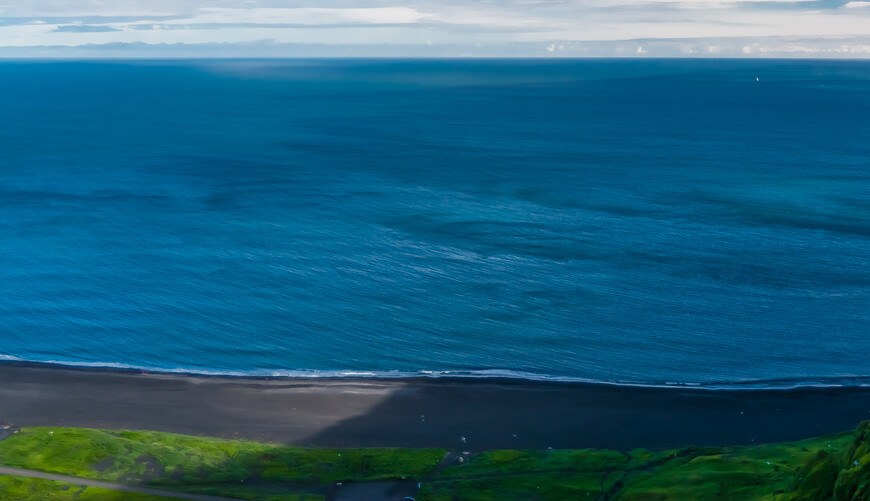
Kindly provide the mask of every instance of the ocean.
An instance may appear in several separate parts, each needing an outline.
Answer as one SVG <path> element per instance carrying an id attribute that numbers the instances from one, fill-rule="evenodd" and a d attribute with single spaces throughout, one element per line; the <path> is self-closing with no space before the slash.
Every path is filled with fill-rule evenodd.
<path id="1" fill-rule="evenodd" d="M 510 377 L 615 383 L 753 387 L 870 383 L 870 62 L 788 60 L 263 60 L 0 62 L 0 359 L 230 375 Z"/>

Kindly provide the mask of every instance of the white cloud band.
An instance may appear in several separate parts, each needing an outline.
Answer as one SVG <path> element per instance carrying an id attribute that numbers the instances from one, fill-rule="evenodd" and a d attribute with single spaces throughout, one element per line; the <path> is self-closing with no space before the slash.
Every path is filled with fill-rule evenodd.
<path id="1" fill-rule="evenodd" d="M 4 47 L 80 46 L 125 43 L 168 44 L 241 44 L 267 40 L 277 44 L 317 44 L 353 47 L 382 45 L 415 46 L 449 45 L 457 47 L 502 47 L 502 55 L 509 55 L 512 44 L 541 43 L 541 56 L 565 53 L 572 43 L 630 40 L 663 40 L 717 38 L 754 39 L 756 43 L 771 37 L 797 37 L 836 40 L 853 47 L 863 46 L 856 41 L 870 36 L 870 1 L 856 1 L 824 6 L 816 0 L 584 0 L 568 2 L 545 0 L 508 0 L 472 1 L 448 0 L 411 0 L 399 6 L 386 0 L 326 0 L 316 3 L 299 0 L 153 0 L 145 10 L 135 0 L 114 0 L 110 9 L 101 0 L 38 0 L 0 6 L 0 58 Z M 622 50 L 638 56 L 654 55 L 653 51 L 636 45 Z M 711 46 L 703 54 L 722 54 L 721 46 Z"/>

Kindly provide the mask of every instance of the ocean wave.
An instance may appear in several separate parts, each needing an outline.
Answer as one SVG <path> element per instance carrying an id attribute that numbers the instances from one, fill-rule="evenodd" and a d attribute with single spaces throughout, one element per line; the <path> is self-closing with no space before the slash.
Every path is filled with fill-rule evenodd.
<path id="1" fill-rule="evenodd" d="M 702 382 L 603 380 L 561 375 L 552 375 L 505 369 L 392 371 L 288 369 L 258 369 L 242 371 L 184 367 L 161 367 L 111 362 L 92 362 L 57 360 L 27 360 L 15 356 L 0 354 L 0 363 L 4 362 L 88 369 L 99 369 L 156 374 L 238 378 L 265 378 L 356 379 L 455 379 L 508 380 L 630 387 L 684 389 L 719 390 L 783 390 L 808 388 L 870 387 L 870 375 L 823 377 L 814 377 Z"/>

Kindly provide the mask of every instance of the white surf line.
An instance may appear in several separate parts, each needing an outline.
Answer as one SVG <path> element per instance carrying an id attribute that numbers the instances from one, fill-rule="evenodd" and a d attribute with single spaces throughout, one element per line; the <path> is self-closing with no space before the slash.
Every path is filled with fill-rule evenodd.
<path id="1" fill-rule="evenodd" d="M 117 491 L 137 493 L 172 498 L 193 500 L 194 501 L 239 501 L 239 498 L 230 498 L 170 491 L 163 490 L 95 480 L 16 468 L 0 466 L 0 475 L 27 477 L 62 482 Z"/>

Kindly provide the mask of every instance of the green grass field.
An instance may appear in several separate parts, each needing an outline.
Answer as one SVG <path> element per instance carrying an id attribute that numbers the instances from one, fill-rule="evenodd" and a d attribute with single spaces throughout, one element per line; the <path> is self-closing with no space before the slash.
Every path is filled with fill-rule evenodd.
<path id="1" fill-rule="evenodd" d="M 473 457 L 465 464 L 451 466 L 424 485 L 418 501 L 472 501 L 495 500 L 552 501 L 566 500 L 661 501 L 695 500 L 772 501 L 870 501 L 870 423 L 863 423 L 857 431 L 790 443 L 740 447 L 705 447 L 653 452 L 639 449 L 624 453 L 594 450 L 548 451 L 526 451 L 508 450 L 484 452 Z"/>
<path id="2" fill-rule="evenodd" d="M 0 443 L 0 464 L 99 480 L 158 485 L 235 484 L 253 480 L 318 484 L 341 481 L 365 481 L 420 476 L 430 471 L 443 459 L 447 451 L 440 449 L 413 450 L 409 449 L 306 449 L 238 440 L 228 440 L 144 431 L 114 431 L 72 428 L 28 428 Z"/>
<path id="3" fill-rule="evenodd" d="M 116 431 L 70 428 L 34 428 L 25 429 L 0 443 L 0 464 L 8 466 L 99 480 L 143 485 L 194 493 L 219 495 L 266 501 L 316 501 L 324 498 L 320 493 L 325 485 L 336 482 L 363 481 L 420 477 L 429 472 L 444 458 L 446 451 L 439 449 L 306 449 L 238 440 L 228 440 L 145 431 Z M 0 489 L 0 499 L 19 499 L 1 495 L 5 492 Z"/>
<path id="4" fill-rule="evenodd" d="M 8 501 L 141 501 L 181 501 L 176 498 L 160 497 L 124 492 L 120 492 L 92 487 L 84 487 L 61 482 L 8 476 L 0 476 L 0 499 Z"/>
<path id="5" fill-rule="evenodd" d="M 870 501 L 870 423 L 863 423 L 857 431 L 796 442 L 745 447 L 695 447 L 666 451 L 553 450 L 539 451 L 509 450 L 488 451 L 472 456 L 471 460 L 435 471 L 447 451 L 439 449 L 308 449 L 238 440 L 230 440 L 141 431 L 114 431 L 71 428 L 27 428 L 0 443 L 0 461 L 2 465 L 107 481 L 146 485 L 172 490 L 264 501 L 322 501 L 326 486 L 339 482 L 359 482 L 406 478 L 424 481 L 418 501 L 483 501 L 487 500 L 558 501 L 566 500 L 659 501 L 681 500 Z M 59 482 L 0 476 L 0 499 L 18 501 L 115 500 L 150 501 L 167 499 L 69 485 Z"/>

